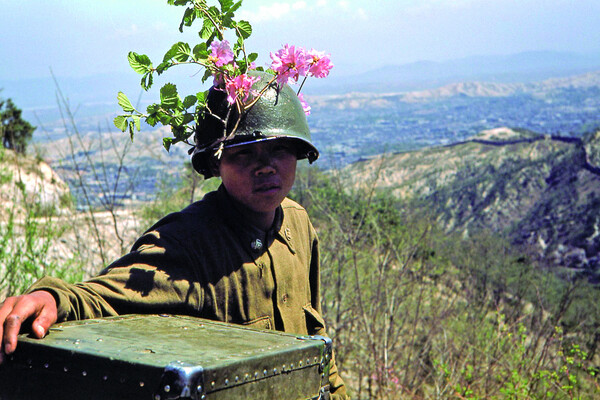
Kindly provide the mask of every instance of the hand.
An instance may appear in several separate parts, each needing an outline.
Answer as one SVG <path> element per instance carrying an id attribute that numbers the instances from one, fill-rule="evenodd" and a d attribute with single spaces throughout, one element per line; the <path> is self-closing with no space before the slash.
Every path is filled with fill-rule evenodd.
<path id="1" fill-rule="evenodd" d="M 17 336 L 22 328 L 28 328 L 29 322 L 32 333 L 38 338 L 43 338 L 51 325 L 55 323 L 57 319 L 57 310 L 56 301 L 51 293 L 44 291 L 35 291 L 29 294 L 7 298 L 0 306 L 0 365 L 4 360 L 4 356 L 14 352 L 17 344 Z"/>

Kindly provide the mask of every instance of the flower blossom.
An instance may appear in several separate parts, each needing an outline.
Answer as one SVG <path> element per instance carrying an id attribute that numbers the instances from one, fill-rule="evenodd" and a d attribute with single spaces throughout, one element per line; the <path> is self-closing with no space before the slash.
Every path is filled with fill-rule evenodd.
<path id="1" fill-rule="evenodd" d="M 329 72 L 333 67 L 329 55 L 325 54 L 325 52 L 319 52 L 313 49 L 312 49 L 306 53 L 306 57 L 309 68 L 307 73 L 317 78 L 323 78 L 328 76 Z"/>
<path id="2" fill-rule="evenodd" d="M 303 94 L 298 94 L 298 97 L 301 103 L 303 109 L 306 116 L 310 115 L 311 108 L 310 106 L 305 100 L 303 96 Z"/>
<path id="3" fill-rule="evenodd" d="M 236 98 L 239 98 L 242 102 L 246 102 L 248 98 L 253 92 L 251 89 L 254 83 L 261 79 L 258 77 L 251 77 L 246 74 L 242 74 L 235 77 L 235 78 L 227 80 L 225 84 L 225 88 L 228 95 L 227 100 L 229 104 L 233 104 L 236 102 Z"/>
<path id="4" fill-rule="evenodd" d="M 271 67 L 277 74 L 277 82 L 281 84 L 296 82 L 300 76 L 306 75 L 308 68 L 308 66 L 304 48 L 292 46 L 285 44 L 284 47 L 275 53 L 269 53 L 272 60 Z"/>
<path id="5" fill-rule="evenodd" d="M 234 55 L 227 40 L 220 41 L 214 40 L 211 44 L 211 50 L 208 59 L 215 64 L 216 67 L 221 67 L 224 65 L 231 63 L 234 59 Z"/>

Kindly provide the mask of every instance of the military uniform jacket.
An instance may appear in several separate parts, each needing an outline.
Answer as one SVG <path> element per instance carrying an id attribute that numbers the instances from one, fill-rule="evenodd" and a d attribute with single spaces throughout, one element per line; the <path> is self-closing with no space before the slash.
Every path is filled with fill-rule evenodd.
<path id="1" fill-rule="evenodd" d="M 165 313 L 189 315 L 259 328 L 274 329 L 297 334 L 325 335 L 325 325 L 320 313 L 320 291 L 318 238 L 305 210 L 292 200 L 285 199 L 277 210 L 272 230 L 265 232 L 249 224 L 234 206 L 222 185 L 217 191 L 207 194 L 204 199 L 160 220 L 135 242 L 130 252 L 110 265 L 97 276 L 83 283 L 71 284 L 49 277 L 41 279 L 30 290 L 47 290 L 57 299 L 58 321 L 101 317 L 133 313 Z M 346 392 L 335 365 L 331 365 L 331 392 L 344 397 Z"/>

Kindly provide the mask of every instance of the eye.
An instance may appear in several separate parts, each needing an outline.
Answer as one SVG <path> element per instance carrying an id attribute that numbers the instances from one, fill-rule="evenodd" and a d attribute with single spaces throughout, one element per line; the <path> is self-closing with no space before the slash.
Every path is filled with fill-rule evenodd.
<path id="1" fill-rule="evenodd" d="M 294 150 L 291 146 L 287 144 L 281 143 L 282 144 L 277 144 L 273 146 L 272 152 L 274 153 L 281 154 L 286 153 L 291 154 L 295 154 Z"/>
<path id="2" fill-rule="evenodd" d="M 248 148 L 240 147 L 242 148 L 236 148 L 232 149 L 229 155 L 231 157 L 236 158 L 243 157 L 247 157 L 252 155 L 252 151 Z"/>

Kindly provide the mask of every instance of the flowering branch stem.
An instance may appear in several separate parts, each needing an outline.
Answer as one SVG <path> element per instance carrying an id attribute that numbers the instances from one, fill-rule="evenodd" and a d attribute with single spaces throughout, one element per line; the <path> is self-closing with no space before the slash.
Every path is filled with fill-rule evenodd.
<path id="1" fill-rule="evenodd" d="M 242 118 L 242 106 L 239 98 L 236 98 L 236 103 L 235 101 L 237 111 L 238 113 L 238 117 L 236 123 L 228 137 L 228 139 L 232 138 L 237 130 L 237 129 Z"/>
<path id="2" fill-rule="evenodd" d="M 265 85 L 254 99 L 248 104 L 244 107 L 244 111 L 246 111 L 250 109 L 260 98 L 277 78 L 277 76 L 273 76 L 269 82 Z"/>
<path id="3" fill-rule="evenodd" d="M 305 75 L 303 79 L 301 84 L 296 94 L 299 95 L 303 87 L 303 86 L 306 81 L 308 77 L 308 75 Z"/>
<path id="4" fill-rule="evenodd" d="M 243 72 L 245 72 L 247 71 L 249 64 L 248 66 L 248 61 L 247 54 L 245 49 L 245 45 L 243 39 L 242 40 L 242 44 L 241 49 L 243 53 L 246 66 L 246 71 Z M 235 29 L 238 35 L 238 37 L 243 38 L 243 37 L 238 27 L 235 28 Z"/>
<path id="5" fill-rule="evenodd" d="M 223 40 L 223 33 L 221 29 L 221 28 L 207 11 L 201 4 L 195 3 L 195 8 L 199 9 L 211 22 L 216 29 L 218 33 L 219 40 Z"/>

